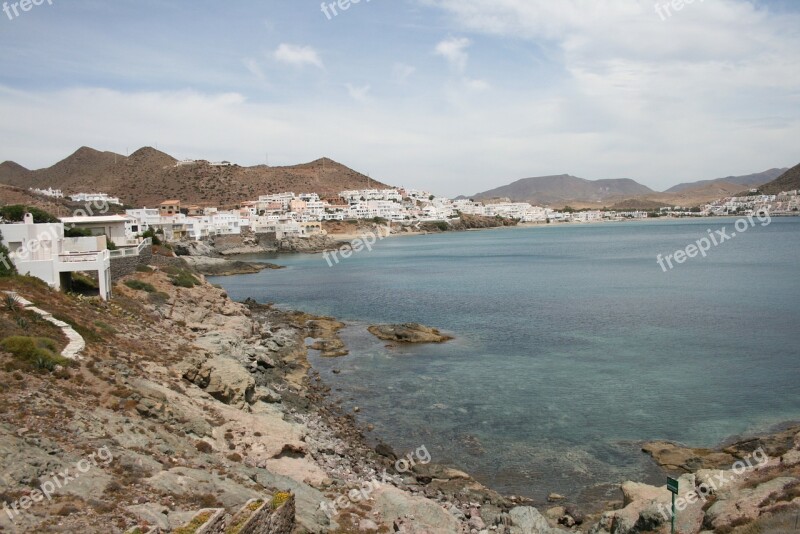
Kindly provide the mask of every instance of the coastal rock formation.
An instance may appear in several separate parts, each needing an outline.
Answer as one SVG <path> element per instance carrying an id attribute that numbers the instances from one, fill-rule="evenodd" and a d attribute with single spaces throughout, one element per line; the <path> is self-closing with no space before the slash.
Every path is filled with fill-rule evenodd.
<path id="1" fill-rule="evenodd" d="M 205 359 L 201 358 L 190 358 L 181 365 L 182 376 L 202 389 L 216 399 L 226 404 L 242 408 L 252 401 L 255 388 L 255 380 L 236 360 L 222 356 L 216 356 Z"/>
<path id="2" fill-rule="evenodd" d="M 257 273 L 267 269 L 282 269 L 285 267 L 270 263 L 248 262 L 201 256 L 183 256 L 184 261 L 195 270 L 201 274 L 208 276 L 226 276 Z"/>
<path id="3" fill-rule="evenodd" d="M 382 340 L 408 344 L 431 343 L 443 343 L 453 339 L 453 337 L 442 333 L 437 329 L 414 323 L 406 323 L 398 325 L 373 325 L 368 328 L 370 333 Z"/>
<path id="4" fill-rule="evenodd" d="M 336 239 L 335 237 L 326 235 L 313 235 L 306 237 L 289 237 L 279 240 L 277 244 L 277 249 L 282 252 L 313 253 L 328 251 L 350 246 L 349 242 Z"/>
<path id="5" fill-rule="evenodd" d="M 349 351 L 337 333 L 346 326 L 345 324 L 334 319 L 326 317 L 319 317 L 308 322 L 307 326 L 310 330 L 310 337 L 316 339 L 308 348 L 321 351 L 321 357 L 331 358 L 349 355 Z"/>
<path id="6" fill-rule="evenodd" d="M 730 532 L 736 527 L 753 524 L 752 532 L 772 532 L 793 525 L 800 505 L 800 465 L 794 461 L 800 457 L 800 430 L 796 426 L 774 434 L 736 442 L 720 450 L 706 449 L 692 449 L 664 442 L 648 444 L 645 449 L 672 471 L 688 470 L 695 466 L 707 465 L 711 467 L 684 474 L 679 477 L 680 491 L 677 500 L 676 526 L 679 532 L 695 533 L 703 531 Z M 666 487 L 656 487 L 626 481 L 622 486 L 625 507 L 604 513 L 598 522 L 590 529 L 591 534 L 625 534 L 645 531 L 666 532 L 671 518 L 671 496 Z M 732 459 L 725 469 L 715 468 L 728 458 Z"/>

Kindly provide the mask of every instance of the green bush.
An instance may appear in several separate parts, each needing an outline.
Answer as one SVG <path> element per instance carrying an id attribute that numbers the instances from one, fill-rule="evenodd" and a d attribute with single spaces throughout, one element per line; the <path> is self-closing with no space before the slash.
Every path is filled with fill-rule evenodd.
<path id="1" fill-rule="evenodd" d="M 8 277 L 17 274 L 16 268 L 14 264 L 10 258 L 10 252 L 6 246 L 3 243 L 2 233 L 0 231 L 0 277 Z"/>
<path id="2" fill-rule="evenodd" d="M 170 279 L 173 285 L 180 287 L 187 288 L 191 288 L 202 284 L 196 277 L 186 270 L 181 270 L 179 269 L 173 272 L 175 273 L 170 275 Z"/>
<path id="3" fill-rule="evenodd" d="M 136 270 L 137 272 L 148 273 L 152 273 L 153 271 L 154 270 L 150 267 L 146 265 L 137 265 Z"/>
<path id="4" fill-rule="evenodd" d="M 35 207 L 20 205 L 8 205 L 0 208 L 0 215 L 6 220 L 12 222 L 23 222 L 25 213 L 32 213 L 35 223 L 56 223 L 60 222 L 59 219 L 45 211 Z"/>
<path id="5" fill-rule="evenodd" d="M 72 227 L 68 228 L 65 228 L 65 237 L 69 238 L 90 237 L 92 234 L 90 229 L 87 229 Z"/>
<path id="6" fill-rule="evenodd" d="M 134 290 L 139 290 L 144 291 L 148 293 L 156 293 L 156 288 L 152 285 L 148 283 L 138 280 L 129 280 L 124 282 L 126 286 Z"/>
<path id="7" fill-rule="evenodd" d="M 152 240 L 152 244 L 155 245 L 161 245 L 162 243 L 161 239 L 157 236 L 155 231 L 151 228 L 150 228 L 142 234 L 142 237 L 147 238 L 151 238 Z"/>
<path id="8" fill-rule="evenodd" d="M 70 365 L 71 361 L 58 355 L 57 356 L 58 348 L 56 344 L 52 339 L 46 338 L 37 338 L 21 336 L 11 336 L 0 341 L 0 348 L 10 353 L 16 358 L 29 364 L 36 368 L 53 371 L 57 365 L 66 366 Z"/>

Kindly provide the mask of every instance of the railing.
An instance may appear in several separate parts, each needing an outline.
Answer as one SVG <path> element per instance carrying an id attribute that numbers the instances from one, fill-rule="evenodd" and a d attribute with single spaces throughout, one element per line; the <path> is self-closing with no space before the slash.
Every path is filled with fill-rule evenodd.
<path id="1" fill-rule="evenodd" d="M 128 247 L 110 251 L 110 258 L 128 257 L 132 257 L 139 256 L 143 250 L 147 248 L 152 246 L 152 238 L 146 238 L 136 247 Z"/>
<path id="2" fill-rule="evenodd" d="M 59 261 L 62 263 L 83 263 L 98 262 L 102 253 L 75 253 L 71 254 L 63 254 L 59 255 Z"/>

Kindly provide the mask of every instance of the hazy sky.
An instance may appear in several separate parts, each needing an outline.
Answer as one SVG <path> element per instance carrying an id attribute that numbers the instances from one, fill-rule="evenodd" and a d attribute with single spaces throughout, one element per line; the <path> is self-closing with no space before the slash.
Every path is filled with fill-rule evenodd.
<path id="1" fill-rule="evenodd" d="M 178 158 L 226 159 L 242 164 L 292 164 L 327 156 L 390 184 L 429 188 L 437 194 L 471 194 L 529 176 L 568 173 L 591 179 L 630 177 L 659 190 L 680 182 L 753 172 L 800 163 L 800 1 L 695 0 L 678 11 L 662 7 L 668 0 L 367 0 L 324 14 L 319 0 L 166 1 L 162 0 L 37 0 L 41 5 L 0 14 L 0 160 L 13 160 L 30 168 L 48 167 L 83 145 L 123 153 L 150 144 Z"/>

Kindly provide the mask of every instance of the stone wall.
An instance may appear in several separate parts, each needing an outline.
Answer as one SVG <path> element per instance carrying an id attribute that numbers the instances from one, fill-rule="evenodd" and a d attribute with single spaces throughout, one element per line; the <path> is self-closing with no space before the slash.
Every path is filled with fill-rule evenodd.
<path id="1" fill-rule="evenodd" d="M 111 257 L 111 279 L 113 283 L 123 277 L 135 273 L 138 265 L 149 265 L 153 256 L 151 247 L 145 247 L 138 256 Z"/>
<path id="2" fill-rule="evenodd" d="M 181 258 L 177 257 L 171 257 L 165 256 L 158 254 L 153 254 L 149 264 L 154 266 L 163 267 L 176 267 L 186 269 L 187 265 Z"/>

